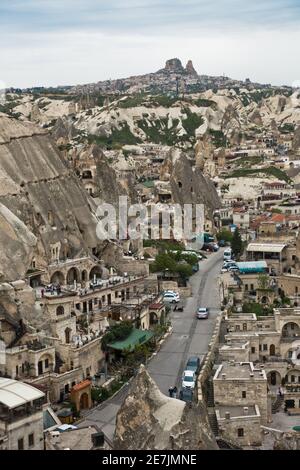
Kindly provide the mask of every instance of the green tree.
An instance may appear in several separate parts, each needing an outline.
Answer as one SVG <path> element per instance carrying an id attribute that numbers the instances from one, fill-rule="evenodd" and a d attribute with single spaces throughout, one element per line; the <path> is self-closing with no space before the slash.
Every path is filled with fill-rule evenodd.
<path id="1" fill-rule="evenodd" d="M 235 232 L 234 232 L 231 244 L 232 250 L 233 253 L 236 258 L 239 258 L 243 251 L 243 244 L 240 233 L 238 228 L 236 228 Z"/>
<path id="2" fill-rule="evenodd" d="M 258 285 L 259 289 L 266 290 L 269 288 L 269 279 L 267 274 L 260 274 L 258 277 Z"/>

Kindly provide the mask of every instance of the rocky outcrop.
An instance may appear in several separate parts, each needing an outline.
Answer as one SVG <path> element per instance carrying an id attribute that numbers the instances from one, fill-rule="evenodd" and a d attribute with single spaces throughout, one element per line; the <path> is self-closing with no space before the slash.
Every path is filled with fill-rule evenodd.
<path id="1" fill-rule="evenodd" d="M 192 162 L 178 149 L 173 149 L 162 166 L 160 178 L 163 181 L 170 181 L 173 202 L 181 204 L 204 204 L 205 208 L 206 217 L 212 220 L 214 211 L 220 207 L 220 201 L 214 185 L 210 179 L 204 176 L 200 168 L 194 167 L 192 166 Z"/>
<path id="2" fill-rule="evenodd" d="M 189 60 L 186 65 L 185 69 L 188 74 L 189 75 L 197 77 L 198 75 L 198 74 L 193 65 L 193 64 L 192 60 Z"/>
<path id="3" fill-rule="evenodd" d="M 97 246 L 96 227 L 97 222 L 94 212 L 94 204 L 74 174 L 66 165 L 48 134 L 43 130 L 29 123 L 20 122 L 0 115 L 0 202 L 25 224 L 28 230 L 34 234 L 38 240 L 37 264 L 42 268 L 51 258 L 51 244 L 60 243 L 64 250 L 63 256 L 75 256 Z M 13 244 L 9 249 L 13 250 Z"/>
<path id="4" fill-rule="evenodd" d="M 258 109 L 256 109 L 251 113 L 249 114 L 248 118 L 249 122 L 254 124 L 258 126 L 263 126 L 263 123 L 262 118 Z"/>
<path id="5" fill-rule="evenodd" d="M 114 440 L 114 448 L 118 450 L 216 450 L 218 447 L 209 425 L 206 412 L 202 404 L 188 406 L 185 402 L 165 396 L 161 393 L 156 384 L 149 375 L 144 366 L 141 366 L 138 374 L 132 384 L 128 395 L 118 413 L 116 421 L 116 428 Z"/>
<path id="6" fill-rule="evenodd" d="M 174 58 L 166 61 L 166 64 L 164 70 L 167 72 L 175 72 L 180 73 L 184 72 L 184 69 L 181 62 L 178 58 Z"/>
<path id="7" fill-rule="evenodd" d="M 205 133 L 198 141 L 195 147 L 195 159 L 196 167 L 206 174 L 211 176 L 215 175 L 209 173 L 208 169 L 213 162 L 214 150 L 214 146 L 209 135 L 210 134 Z"/>
<path id="8" fill-rule="evenodd" d="M 300 126 L 298 126 L 295 131 L 293 143 L 293 148 L 296 152 L 299 148 L 300 150 Z"/>
<path id="9" fill-rule="evenodd" d="M 37 241 L 36 237 L 28 230 L 24 223 L 2 204 L 0 202 L 0 282 L 9 281 L 14 281 L 24 277 L 32 258 Z"/>

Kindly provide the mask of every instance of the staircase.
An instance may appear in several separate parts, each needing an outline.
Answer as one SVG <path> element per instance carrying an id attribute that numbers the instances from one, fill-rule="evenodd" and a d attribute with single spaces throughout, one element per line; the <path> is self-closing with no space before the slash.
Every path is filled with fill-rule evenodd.
<path id="1" fill-rule="evenodd" d="M 212 380 L 209 380 L 208 383 L 207 391 L 207 395 L 206 399 L 207 405 L 208 408 L 213 407 L 215 406 L 214 401 L 214 395 L 213 384 Z"/>
<path id="2" fill-rule="evenodd" d="M 236 444 L 233 443 L 229 441 L 222 438 L 217 438 L 217 443 L 220 449 L 227 450 L 242 450 L 242 448 Z"/>
<path id="3" fill-rule="evenodd" d="M 276 399 L 272 404 L 272 413 L 274 414 L 280 411 L 284 402 L 284 396 L 279 396 L 279 394 L 276 398 Z"/>
<path id="4" fill-rule="evenodd" d="M 218 424 L 215 411 L 209 411 L 208 413 L 208 417 L 211 429 L 214 435 L 217 436 L 219 435 L 219 431 Z"/>

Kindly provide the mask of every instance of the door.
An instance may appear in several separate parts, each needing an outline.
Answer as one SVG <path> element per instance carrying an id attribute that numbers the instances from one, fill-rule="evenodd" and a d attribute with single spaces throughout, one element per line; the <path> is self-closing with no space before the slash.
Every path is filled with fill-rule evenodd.
<path id="1" fill-rule="evenodd" d="M 43 363 L 44 362 L 40 361 L 38 363 L 38 375 L 42 375 L 43 373 Z"/>
<path id="2" fill-rule="evenodd" d="M 273 345 L 270 345 L 270 356 L 275 356 L 275 345 L 271 344 Z"/>
<path id="3" fill-rule="evenodd" d="M 274 385 L 272 386 L 276 385 L 276 372 L 272 371 L 274 372 L 271 372 L 271 376 L 270 381 L 271 381 L 271 385 Z"/>

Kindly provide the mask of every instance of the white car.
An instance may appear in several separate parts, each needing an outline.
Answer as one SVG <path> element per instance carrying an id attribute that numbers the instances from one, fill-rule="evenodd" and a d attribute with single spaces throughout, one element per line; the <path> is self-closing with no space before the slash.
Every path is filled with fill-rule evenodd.
<path id="1" fill-rule="evenodd" d="M 197 318 L 200 319 L 207 319 L 209 315 L 209 312 L 207 307 L 201 307 L 199 308 L 198 309 L 197 314 Z"/>
<path id="2" fill-rule="evenodd" d="M 170 303 L 179 303 L 180 299 L 179 294 L 174 292 L 165 292 L 163 296 L 163 301 Z"/>
<path id="3" fill-rule="evenodd" d="M 190 370 L 185 370 L 187 371 L 184 371 L 182 379 L 182 388 L 187 389 L 193 389 L 195 388 L 196 376 L 194 371 Z"/>

